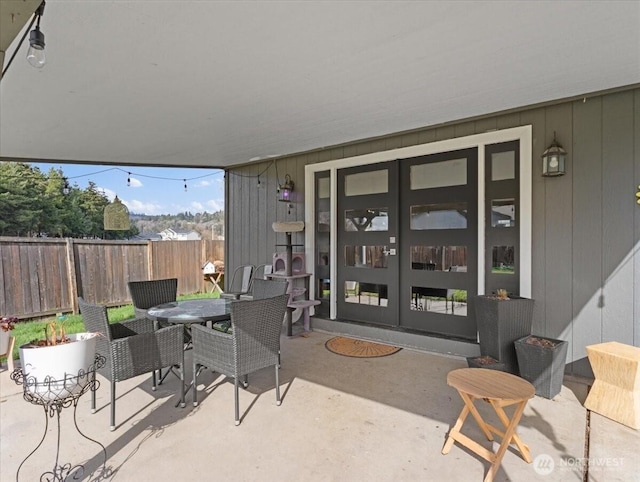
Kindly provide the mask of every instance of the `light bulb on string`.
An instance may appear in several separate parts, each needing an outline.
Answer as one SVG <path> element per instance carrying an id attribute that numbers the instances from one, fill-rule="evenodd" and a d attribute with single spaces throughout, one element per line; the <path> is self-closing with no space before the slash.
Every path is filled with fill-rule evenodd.
<path id="1" fill-rule="evenodd" d="M 184 183 L 184 191 L 187 192 L 187 184 L 186 179 L 183 179 Z"/>
<path id="2" fill-rule="evenodd" d="M 127 185 L 129 188 L 131 184 L 131 180 L 130 178 L 131 174 L 132 173 L 128 172 Z"/>
<path id="3" fill-rule="evenodd" d="M 261 186 L 260 175 L 258 175 L 257 180 L 257 187 L 260 188 Z"/>

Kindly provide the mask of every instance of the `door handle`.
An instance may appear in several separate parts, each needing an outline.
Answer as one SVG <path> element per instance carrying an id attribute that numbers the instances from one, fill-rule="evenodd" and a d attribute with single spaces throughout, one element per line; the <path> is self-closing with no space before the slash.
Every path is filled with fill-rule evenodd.
<path id="1" fill-rule="evenodd" d="M 388 255 L 395 256 L 396 254 L 396 248 L 392 248 L 388 250 L 383 250 L 383 254 L 386 256 L 390 256 Z"/>

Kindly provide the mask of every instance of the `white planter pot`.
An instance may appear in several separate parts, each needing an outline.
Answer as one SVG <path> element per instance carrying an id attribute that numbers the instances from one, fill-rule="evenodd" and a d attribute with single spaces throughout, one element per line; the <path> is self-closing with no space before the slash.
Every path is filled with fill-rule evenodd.
<path id="1" fill-rule="evenodd" d="M 37 347 L 26 345 L 22 345 L 19 350 L 22 369 L 27 390 L 36 394 L 42 398 L 50 400 L 65 398 L 80 393 L 85 386 L 91 381 L 89 376 L 77 377 L 80 371 L 86 372 L 93 365 L 95 356 L 96 333 L 79 333 L 67 336 L 73 341 L 53 346 Z"/>
<path id="2" fill-rule="evenodd" d="M 6 355 L 8 354 L 9 346 L 11 331 L 6 331 L 6 332 L 1 329 L 0 330 L 0 356 Z"/>

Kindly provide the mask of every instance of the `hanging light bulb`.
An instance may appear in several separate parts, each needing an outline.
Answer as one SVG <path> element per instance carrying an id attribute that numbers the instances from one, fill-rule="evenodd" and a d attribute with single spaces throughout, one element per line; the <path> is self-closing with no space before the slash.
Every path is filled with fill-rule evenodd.
<path id="1" fill-rule="evenodd" d="M 187 184 L 186 179 L 183 179 L 184 183 L 184 191 L 187 192 Z"/>
<path id="2" fill-rule="evenodd" d="M 129 172 L 128 171 L 127 186 L 129 187 L 131 183 L 131 181 L 130 177 L 131 173 Z"/>
<path id="3" fill-rule="evenodd" d="M 257 187 L 260 188 L 261 186 L 260 175 L 258 175 L 257 180 Z"/>
<path id="4" fill-rule="evenodd" d="M 36 11 L 37 19 L 37 23 L 35 29 L 30 32 L 30 46 L 27 53 L 27 60 L 34 68 L 43 68 L 46 62 L 45 50 L 45 36 L 40 30 L 40 20 L 44 10 L 45 2 L 43 1 Z"/>
<path id="5" fill-rule="evenodd" d="M 70 191 L 70 188 L 68 180 L 65 177 L 64 180 L 64 186 L 62 191 L 64 195 L 68 195 Z"/>

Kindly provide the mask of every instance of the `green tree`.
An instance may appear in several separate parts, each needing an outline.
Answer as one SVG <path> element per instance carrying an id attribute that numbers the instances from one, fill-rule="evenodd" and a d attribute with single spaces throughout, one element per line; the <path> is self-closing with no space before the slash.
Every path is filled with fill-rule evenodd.
<path id="1" fill-rule="evenodd" d="M 39 170 L 24 163 L 4 162 L 0 164 L 0 234 L 6 236 L 35 236 L 40 234 L 40 228 L 44 215 L 44 200 L 40 194 L 45 184 L 45 178 Z"/>

